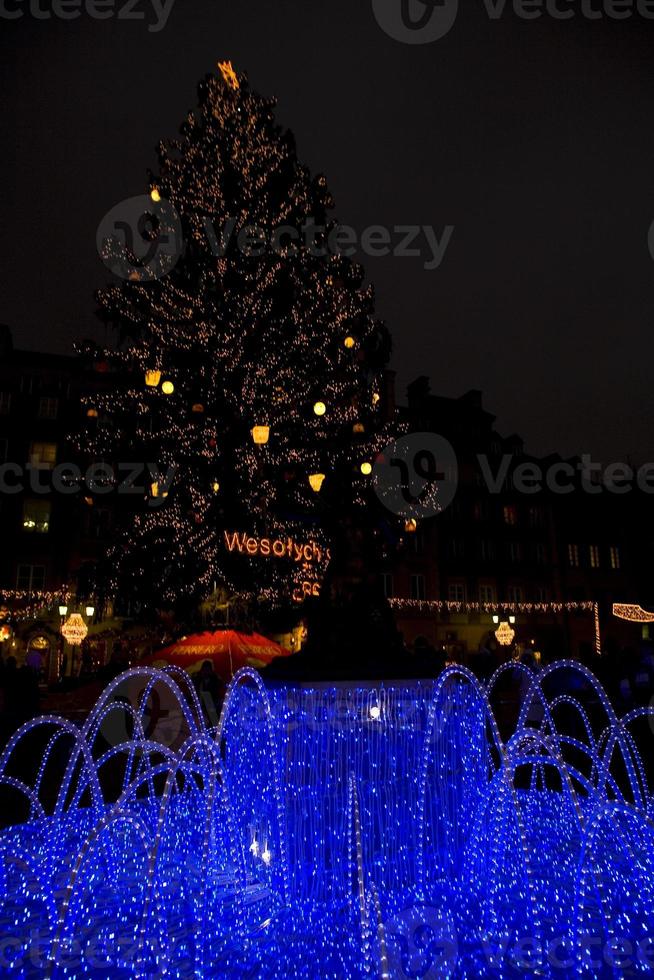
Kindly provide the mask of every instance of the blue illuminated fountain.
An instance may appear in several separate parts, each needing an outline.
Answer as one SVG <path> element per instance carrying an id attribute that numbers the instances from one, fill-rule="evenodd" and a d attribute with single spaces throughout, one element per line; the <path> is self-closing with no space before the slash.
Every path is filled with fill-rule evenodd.
<path id="1" fill-rule="evenodd" d="M 253 670 L 240 670 L 229 687 L 218 728 L 208 728 L 194 689 L 183 671 L 136 668 L 110 684 L 82 728 L 52 716 L 25 724 L 0 758 L 0 788 L 15 801 L 17 823 L 0 833 L 0 977 L 335 977 L 611 977 L 654 973 L 654 807 L 632 731 L 652 709 L 638 709 L 619 720 L 594 676 L 577 664 L 563 661 L 535 675 L 515 663 L 498 671 L 485 688 L 463 667 L 450 667 L 435 682 L 371 687 L 266 687 Z M 490 704 L 508 671 L 519 677 L 523 699 L 514 733 L 503 743 Z M 580 671 L 594 702 L 592 720 L 582 702 L 560 692 L 562 672 Z"/>

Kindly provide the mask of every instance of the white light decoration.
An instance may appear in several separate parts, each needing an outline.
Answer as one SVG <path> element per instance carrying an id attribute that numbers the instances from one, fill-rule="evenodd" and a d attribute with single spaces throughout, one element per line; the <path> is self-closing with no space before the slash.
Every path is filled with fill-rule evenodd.
<path id="1" fill-rule="evenodd" d="M 80 613 L 72 613 L 61 628 L 61 632 L 65 640 L 72 646 L 80 645 L 88 634 L 88 628 Z"/>
<path id="2" fill-rule="evenodd" d="M 515 632 L 507 621 L 502 621 L 495 632 L 495 636 L 501 646 L 510 646 L 515 637 Z"/>
<path id="3" fill-rule="evenodd" d="M 95 607 L 92 605 L 87 605 L 85 610 L 87 618 L 92 618 L 94 615 L 95 611 Z"/>
<path id="4" fill-rule="evenodd" d="M 59 616 L 63 618 L 67 615 L 68 610 L 68 606 L 64 604 L 60 604 L 58 608 Z"/>
<path id="5" fill-rule="evenodd" d="M 377 704 L 375 704 L 370 707 L 369 713 L 371 720 L 379 720 L 381 717 L 381 707 Z"/>

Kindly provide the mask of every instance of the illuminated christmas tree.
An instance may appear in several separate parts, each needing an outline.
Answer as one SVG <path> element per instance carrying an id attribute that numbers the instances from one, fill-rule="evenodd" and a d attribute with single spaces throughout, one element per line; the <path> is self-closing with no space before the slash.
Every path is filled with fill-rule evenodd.
<path id="1" fill-rule="evenodd" d="M 382 376 L 390 351 L 389 333 L 374 317 L 373 288 L 363 285 L 363 269 L 329 247 L 328 237 L 337 224 L 327 215 L 333 205 L 324 176 L 313 177 L 297 160 L 293 136 L 275 123 L 272 101 L 258 96 L 227 62 L 199 85 L 199 104 L 182 125 L 180 138 L 159 145 L 159 174 L 150 174 L 150 206 L 146 224 L 154 243 L 177 222 L 181 231 L 180 255 L 160 255 L 156 273 L 135 261 L 128 242 L 118 235 L 104 242 L 104 253 L 131 270 L 123 280 L 98 292 L 101 316 L 116 329 L 116 347 L 94 354 L 113 372 L 114 388 L 88 403 L 91 414 L 78 446 L 91 457 L 155 462 L 162 473 L 175 466 L 175 477 L 169 489 L 154 481 L 145 499 L 129 498 L 123 531 L 108 558 L 109 590 L 164 600 L 204 598 L 217 586 L 258 597 L 299 599 L 314 590 L 324 571 L 332 528 L 340 515 L 365 504 L 370 492 L 370 463 L 384 442 Z"/>

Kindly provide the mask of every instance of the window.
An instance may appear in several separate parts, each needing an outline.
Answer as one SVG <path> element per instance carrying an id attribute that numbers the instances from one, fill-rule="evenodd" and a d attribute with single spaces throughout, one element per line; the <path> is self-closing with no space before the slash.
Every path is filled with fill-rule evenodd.
<path id="1" fill-rule="evenodd" d="M 463 559 L 465 554 L 465 543 L 464 539 L 454 537 L 450 539 L 449 544 L 450 557 L 454 559 Z"/>
<path id="2" fill-rule="evenodd" d="M 546 564 L 547 560 L 547 550 L 545 544 L 541 542 L 537 542 L 535 546 L 535 558 L 537 564 Z"/>
<path id="3" fill-rule="evenodd" d="M 507 597 L 509 603 L 521 603 L 523 600 L 523 592 L 522 587 L 518 586 L 509 586 L 507 589 Z"/>
<path id="4" fill-rule="evenodd" d="M 45 567 L 22 564 L 18 566 L 16 583 L 17 589 L 30 592 L 43 590 L 45 586 Z"/>
<path id="5" fill-rule="evenodd" d="M 520 542 L 513 541 L 509 543 L 509 557 L 512 562 L 517 562 L 521 561 L 522 557 L 522 548 Z"/>
<path id="6" fill-rule="evenodd" d="M 8 415 L 10 411 L 11 403 L 11 393 L 7 392 L 0 392 L 0 415 Z"/>
<path id="7" fill-rule="evenodd" d="M 590 562 L 591 568 L 598 568 L 600 564 L 599 546 L 595 545 L 589 545 L 589 552 Z"/>
<path id="8" fill-rule="evenodd" d="M 410 591 L 412 599 L 420 600 L 424 600 L 426 596 L 425 583 L 425 579 L 423 574 L 412 574 L 410 577 Z"/>
<path id="9" fill-rule="evenodd" d="M 466 595 L 465 584 L 461 582 L 451 582 L 448 587 L 448 600 L 452 602 L 465 602 Z"/>
<path id="10" fill-rule="evenodd" d="M 50 502 L 45 500 L 38 500 L 25 500 L 23 508 L 23 529 L 30 532 L 45 533 L 49 532 L 50 518 Z"/>
<path id="11" fill-rule="evenodd" d="M 568 544 L 568 563 L 570 567 L 579 567 L 579 546 L 576 544 Z"/>
<path id="12" fill-rule="evenodd" d="M 621 566 L 620 559 L 620 549 L 616 546 L 612 546 L 610 549 L 610 554 L 611 568 L 615 570 L 619 570 Z"/>
<path id="13" fill-rule="evenodd" d="M 482 603 L 495 603 L 495 590 L 493 585 L 487 584 L 479 584 L 479 601 Z"/>
<path id="14" fill-rule="evenodd" d="M 42 419 L 49 419 L 53 420 L 57 418 L 59 401 L 57 397 L 40 397 L 38 416 Z"/>
<path id="15" fill-rule="evenodd" d="M 518 520 L 517 509 L 514 505 L 506 505 L 503 509 L 503 514 L 504 522 L 508 525 L 515 526 Z"/>
<path id="16" fill-rule="evenodd" d="M 57 448 L 56 444 L 52 443 L 35 442 L 30 444 L 29 457 L 29 461 L 32 466 L 52 469 L 56 463 L 57 452 Z"/>
<path id="17" fill-rule="evenodd" d="M 487 539 L 482 539 L 479 543 L 479 551 L 481 560 L 486 561 L 493 560 L 495 555 L 494 541 Z"/>
<path id="18" fill-rule="evenodd" d="M 382 585 L 384 596 L 387 598 L 392 598 L 394 594 L 393 574 L 387 572 L 382 574 L 381 578 L 382 580 Z"/>

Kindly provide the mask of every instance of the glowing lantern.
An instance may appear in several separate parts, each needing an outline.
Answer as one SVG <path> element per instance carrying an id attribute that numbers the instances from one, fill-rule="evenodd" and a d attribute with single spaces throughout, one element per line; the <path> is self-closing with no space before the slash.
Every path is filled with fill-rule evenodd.
<path id="1" fill-rule="evenodd" d="M 374 392 L 372 396 L 372 404 L 375 405 L 379 402 L 380 398 L 380 396 L 378 392 Z"/>
<path id="2" fill-rule="evenodd" d="M 353 433 L 357 434 L 361 434 L 365 432 L 365 427 L 362 423 L 358 422 L 353 425 Z"/>
<path id="3" fill-rule="evenodd" d="M 370 462 L 366 461 L 361 463 L 360 469 L 361 473 L 365 476 L 369 476 L 372 472 L 372 466 Z"/>
<path id="4" fill-rule="evenodd" d="M 326 412 L 326 407 L 325 403 L 321 401 L 317 401 L 313 406 L 313 410 L 316 416 L 323 416 Z"/>
<path id="5" fill-rule="evenodd" d="M 417 529 L 417 521 L 412 518 L 408 518 L 405 523 L 405 531 L 409 533 L 415 533 Z"/>
<path id="6" fill-rule="evenodd" d="M 196 403 L 192 405 L 192 412 L 198 414 L 200 414 L 204 413 L 204 405 L 200 403 Z"/>
<path id="7" fill-rule="evenodd" d="M 161 201 L 161 196 L 159 191 L 157 187 L 152 187 L 150 196 L 153 202 L 157 203 Z"/>
<path id="8" fill-rule="evenodd" d="M 268 443 L 270 432 L 270 427 L 267 425 L 257 425 L 252 428 L 252 434 L 253 442 L 258 445 L 264 445 Z"/>
<path id="9" fill-rule="evenodd" d="M 515 636 L 515 632 L 509 624 L 508 622 L 502 622 L 495 632 L 495 636 L 501 646 L 508 646 L 512 643 Z"/>
<path id="10" fill-rule="evenodd" d="M 151 387 L 157 387 L 161 379 L 161 371 L 154 369 L 148 369 L 145 373 L 145 382 L 146 386 Z"/>
<path id="11" fill-rule="evenodd" d="M 212 484 L 212 489 L 214 493 L 218 493 L 220 489 L 220 485 L 218 481 L 214 481 L 213 486 Z"/>
<path id="12" fill-rule="evenodd" d="M 165 380 L 162 385 L 162 392 L 166 395 L 171 395 L 175 390 L 173 382 L 169 380 Z"/>
<path id="13" fill-rule="evenodd" d="M 351 335 L 347 335 L 344 340 L 344 345 L 346 349 L 352 349 L 355 345 L 355 339 Z"/>
<path id="14" fill-rule="evenodd" d="M 65 604 L 61 604 L 63 605 L 59 605 L 58 610 L 60 617 L 64 618 L 67 614 L 68 610 L 68 606 Z"/>
<path id="15" fill-rule="evenodd" d="M 81 644 L 88 634 L 88 629 L 80 613 L 73 613 L 61 627 L 61 632 L 65 640 L 73 646 Z"/>
<path id="16" fill-rule="evenodd" d="M 168 495 L 167 491 L 160 493 L 159 485 L 158 482 L 153 482 L 151 485 L 151 494 L 153 498 L 158 498 L 160 495 L 164 500 Z"/>
<path id="17" fill-rule="evenodd" d="M 2 625 L 0 628 L 0 642 L 4 642 L 11 637 L 11 628 L 7 625 Z"/>
<path id="18" fill-rule="evenodd" d="M 323 483 L 325 478 L 325 473 L 313 473 L 309 475 L 309 482 L 311 487 L 316 493 L 320 492 Z"/>
<path id="19" fill-rule="evenodd" d="M 86 414 L 88 418 L 98 418 L 98 413 L 97 409 L 93 408 L 89 408 Z"/>

